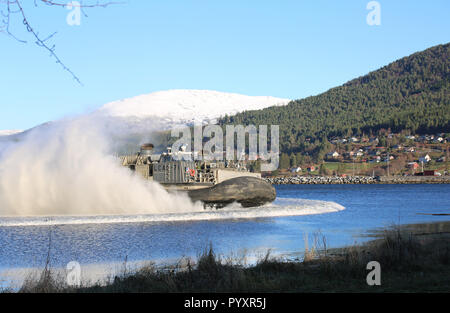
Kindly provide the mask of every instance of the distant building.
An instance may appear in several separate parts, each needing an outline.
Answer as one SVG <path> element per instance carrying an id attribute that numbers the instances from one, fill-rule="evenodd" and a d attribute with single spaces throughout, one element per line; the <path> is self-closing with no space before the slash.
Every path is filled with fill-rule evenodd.
<path id="1" fill-rule="evenodd" d="M 381 151 L 377 149 L 373 149 L 369 151 L 369 155 L 373 156 L 380 155 L 381 153 Z"/>
<path id="2" fill-rule="evenodd" d="M 428 154 L 423 157 L 419 158 L 419 162 L 428 163 L 431 159 L 431 158 Z"/>
<path id="3" fill-rule="evenodd" d="M 336 151 L 332 152 L 330 152 L 326 154 L 326 157 L 329 158 L 337 158 L 339 157 L 339 153 Z"/>
<path id="4" fill-rule="evenodd" d="M 423 175 L 426 176 L 434 176 L 436 175 L 436 171 L 434 170 L 425 170 L 424 172 L 423 170 Z"/>

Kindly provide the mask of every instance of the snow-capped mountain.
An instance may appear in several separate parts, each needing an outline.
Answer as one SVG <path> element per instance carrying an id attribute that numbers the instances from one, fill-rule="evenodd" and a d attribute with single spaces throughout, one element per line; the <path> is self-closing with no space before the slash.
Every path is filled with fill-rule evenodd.
<path id="1" fill-rule="evenodd" d="M 116 101 L 106 104 L 96 112 L 110 117 L 139 120 L 152 119 L 163 123 L 170 127 L 174 125 L 200 123 L 214 123 L 216 119 L 222 116 L 229 115 L 248 110 L 257 110 L 272 106 L 285 105 L 291 100 L 266 96 L 250 96 L 238 94 L 206 90 L 168 90 L 156 92 L 127 99 Z"/>
<path id="2" fill-rule="evenodd" d="M 22 130 L 0 130 L 0 136 L 7 136 L 17 134 L 22 132 Z"/>
<path id="3" fill-rule="evenodd" d="M 204 90 L 166 90 L 108 103 L 91 113 L 73 119 L 83 119 L 87 123 L 95 124 L 107 138 L 112 138 L 112 151 L 128 151 L 129 148 L 138 147 L 141 143 L 149 141 L 158 144 L 158 140 L 153 134 L 186 125 L 215 123 L 219 117 L 249 110 L 257 110 L 272 106 L 286 105 L 291 100 L 266 96 L 249 96 L 232 93 Z M 20 140 L 27 134 L 33 131 L 42 131 L 57 123 L 66 123 L 73 120 L 65 119 L 42 124 L 25 131 L 0 131 L 0 143 L 12 140 Z"/>

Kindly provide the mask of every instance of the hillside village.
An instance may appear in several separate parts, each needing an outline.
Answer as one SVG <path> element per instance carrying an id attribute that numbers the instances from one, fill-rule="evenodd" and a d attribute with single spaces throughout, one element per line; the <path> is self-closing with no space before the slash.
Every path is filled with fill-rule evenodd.
<path id="1" fill-rule="evenodd" d="M 314 96 L 292 101 L 287 105 L 270 107 L 260 110 L 251 110 L 222 118 L 219 124 L 250 125 L 280 125 L 280 168 L 270 175 L 353 175 L 378 176 L 430 174 L 439 176 L 448 172 L 448 145 L 450 141 L 450 114 L 448 96 L 450 88 L 449 74 L 450 44 L 446 43 L 410 55 L 395 61 L 383 67 Z"/>
<path id="2" fill-rule="evenodd" d="M 350 175 L 377 176 L 400 175 L 448 175 L 449 167 L 450 134 L 443 133 L 420 135 L 403 133 L 392 133 L 388 131 L 381 131 L 375 136 L 353 136 L 346 138 L 335 137 L 329 139 L 329 147 L 322 159 L 310 156 L 308 152 L 304 153 L 282 153 L 280 159 L 280 167 L 278 171 L 272 173 L 272 175 Z"/>

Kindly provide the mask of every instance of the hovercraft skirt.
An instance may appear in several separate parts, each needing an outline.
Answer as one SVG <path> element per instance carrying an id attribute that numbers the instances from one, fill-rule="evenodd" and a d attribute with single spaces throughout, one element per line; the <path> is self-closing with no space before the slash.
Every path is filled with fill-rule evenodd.
<path id="1" fill-rule="evenodd" d="M 189 197 L 194 201 L 201 201 L 207 205 L 213 205 L 217 207 L 222 207 L 234 202 L 240 203 L 244 207 L 249 207 L 260 206 L 266 203 L 274 201 L 276 197 L 276 192 L 273 186 L 262 179 L 248 176 L 243 176 L 241 177 L 233 178 L 208 188 L 193 190 L 189 190 L 188 193 Z"/>

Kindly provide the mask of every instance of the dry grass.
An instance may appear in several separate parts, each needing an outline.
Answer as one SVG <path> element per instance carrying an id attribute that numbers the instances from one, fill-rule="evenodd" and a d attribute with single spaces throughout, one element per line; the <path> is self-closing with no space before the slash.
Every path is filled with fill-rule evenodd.
<path id="1" fill-rule="evenodd" d="M 19 292 L 196 292 L 322 292 L 423 291 L 450 291 L 450 251 L 448 233 L 437 236 L 418 236 L 395 227 L 385 231 L 380 238 L 359 246 L 353 246 L 331 251 L 327 249 L 326 238 L 319 233 L 314 234 L 311 247 L 307 235 L 304 239 L 306 248 L 303 261 L 290 262 L 271 256 L 270 251 L 260 258 L 255 265 L 247 266 L 245 254 L 238 258 L 217 256 L 211 245 L 199 255 L 196 262 L 187 257 L 170 267 L 160 268 L 151 263 L 136 270 L 128 270 L 124 261 L 124 269 L 122 273 L 114 277 L 106 284 L 97 284 L 75 288 L 70 287 L 46 265 L 38 279 L 27 280 Z M 382 286 L 366 286 L 366 264 L 374 259 L 381 264 L 382 274 Z"/>

